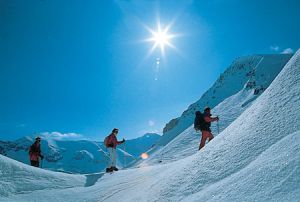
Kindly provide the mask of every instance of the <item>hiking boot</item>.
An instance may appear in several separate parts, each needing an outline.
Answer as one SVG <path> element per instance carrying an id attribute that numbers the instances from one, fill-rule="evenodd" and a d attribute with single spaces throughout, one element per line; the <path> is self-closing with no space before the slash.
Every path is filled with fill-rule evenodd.
<path id="1" fill-rule="evenodd" d="M 116 167 L 110 167 L 114 170 L 112 171 L 117 171 L 120 170 Z"/>
<path id="2" fill-rule="evenodd" d="M 109 172 L 113 172 L 112 166 L 111 168 L 106 168 L 106 172 L 109 173 Z"/>

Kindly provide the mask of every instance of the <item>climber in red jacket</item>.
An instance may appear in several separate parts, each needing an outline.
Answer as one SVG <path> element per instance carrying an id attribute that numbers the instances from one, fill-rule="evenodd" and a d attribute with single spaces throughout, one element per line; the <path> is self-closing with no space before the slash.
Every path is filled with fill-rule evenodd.
<path id="1" fill-rule="evenodd" d="M 211 110 L 208 106 L 206 109 L 205 107 L 203 118 L 204 118 L 204 122 L 202 127 L 201 128 L 202 136 L 201 141 L 199 146 L 199 150 L 205 146 L 205 143 L 208 138 L 209 142 L 211 140 L 215 137 L 212 135 L 210 127 L 211 127 L 211 122 L 218 121 L 219 121 L 219 118 L 217 117 L 211 117 Z"/>
<path id="2" fill-rule="evenodd" d="M 116 137 L 119 131 L 117 128 L 114 128 L 109 136 L 107 136 L 107 139 L 105 143 L 106 147 L 108 148 L 110 160 L 107 169 L 106 167 L 106 172 L 109 172 L 118 171 L 118 168 L 116 166 L 116 149 L 117 145 L 121 144 L 125 142 L 125 139 L 121 140 L 123 141 L 118 141 Z"/>

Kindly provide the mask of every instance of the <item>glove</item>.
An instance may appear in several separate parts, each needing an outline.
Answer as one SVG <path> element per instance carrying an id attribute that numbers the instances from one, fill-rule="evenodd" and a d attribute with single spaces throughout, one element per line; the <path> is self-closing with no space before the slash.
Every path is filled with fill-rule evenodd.
<path id="1" fill-rule="evenodd" d="M 115 146 L 111 143 L 112 144 L 108 144 L 108 147 L 111 147 Z"/>
<path id="2" fill-rule="evenodd" d="M 44 156 L 43 155 L 40 156 L 41 158 L 42 161 L 44 158 Z"/>
<path id="3" fill-rule="evenodd" d="M 217 115 L 216 120 L 217 121 L 219 121 L 219 117 Z"/>
<path id="4" fill-rule="evenodd" d="M 125 141 L 125 139 L 123 137 L 122 143 L 126 142 Z"/>

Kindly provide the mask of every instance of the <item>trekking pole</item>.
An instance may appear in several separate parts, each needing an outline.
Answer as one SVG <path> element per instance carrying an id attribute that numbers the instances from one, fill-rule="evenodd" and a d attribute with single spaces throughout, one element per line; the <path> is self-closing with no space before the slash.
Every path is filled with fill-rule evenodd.
<path id="1" fill-rule="evenodd" d="M 106 166 L 108 166 L 109 160 L 111 158 L 106 158 Z M 108 153 L 107 148 L 108 147 L 105 147 L 106 153 Z"/>
<path id="2" fill-rule="evenodd" d="M 41 168 L 43 168 L 43 159 L 41 159 Z"/>
<path id="3" fill-rule="evenodd" d="M 124 156 L 124 169 L 126 166 L 126 150 L 125 141 L 124 143 L 124 153 L 125 151 Z"/>
<path id="4" fill-rule="evenodd" d="M 105 151 L 98 145 L 96 141 L 92 141 L 92 142 L 99 150 L 98 151 L 103 153 L 107 158 L 104 157 L 106 162 L 106 165 L 108 165 L 108 164 L 111 159 L 111 157 L 109 153 L 108 155 L 107 147 L 105 147 L 105 150 L 107 151 Z"/>
<path id="5" fill-rule="evenodd" d="M 219 121 L 217 121 L 217 126 L 218 136 L 220 132 L 219 129 Z"/>
<path id="6" fill-rule="evenodd" d="M 109 158 L 111 157 L 109 155 L 106 147 L 106 151 L 103 150 L 96 142 L 97 141 L 93 141 L 93 143 L 99 150 L 98 151 L 103 153 L 103 154 Z"/>

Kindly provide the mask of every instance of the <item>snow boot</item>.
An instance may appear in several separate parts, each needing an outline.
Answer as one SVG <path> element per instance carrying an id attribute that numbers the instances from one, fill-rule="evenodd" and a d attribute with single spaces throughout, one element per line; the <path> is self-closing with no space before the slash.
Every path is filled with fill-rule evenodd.
<path id="1" fill-rule="evenodd" d="M 112 167 L 110 168 L 114 170 L 112 171 L 116 171 L 120 170 L 116 167 Z"/>
<path id="2" fill-rule="evenodd" d="M 106 172 L 108 173 L 113 172 L 113 168 L 112 167 L 110 168 L 106 168 Z"/>

